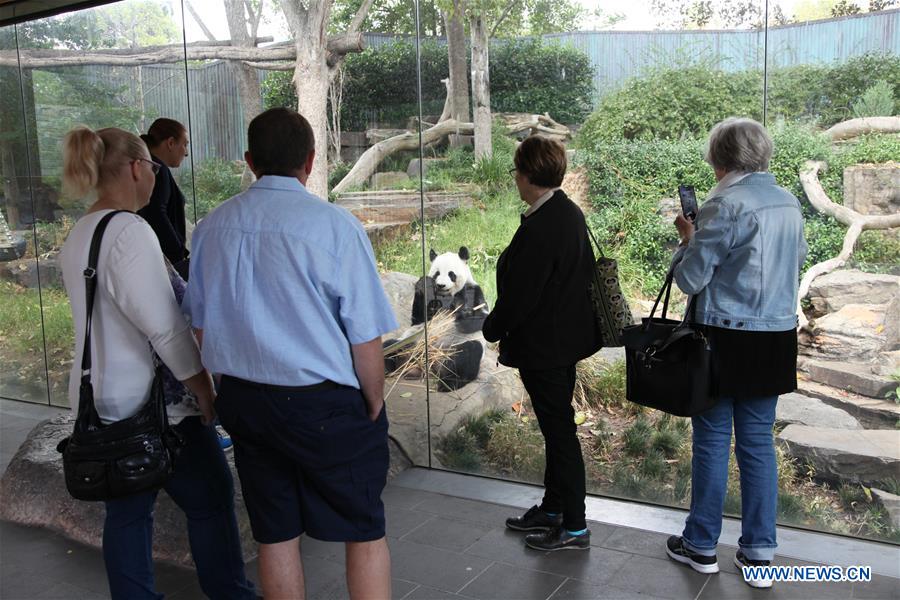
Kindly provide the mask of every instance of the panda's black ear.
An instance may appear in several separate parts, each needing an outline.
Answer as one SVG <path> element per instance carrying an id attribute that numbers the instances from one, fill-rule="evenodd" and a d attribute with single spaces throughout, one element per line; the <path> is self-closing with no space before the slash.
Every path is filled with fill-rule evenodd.
<path id="1" fill-rule="evenodd" d="M 469 252 L 466 246 L 461 246 L 459 250 L 458 255 L 463 261 L 468 261 L 469 257 Z"/>
<path id="2" fill-rule="evenodd" d="M 437 256 L 437 253 L 432 249 L 430 249 L 430 252 L 429 257 L 431 261 L 434 261 Z"/>

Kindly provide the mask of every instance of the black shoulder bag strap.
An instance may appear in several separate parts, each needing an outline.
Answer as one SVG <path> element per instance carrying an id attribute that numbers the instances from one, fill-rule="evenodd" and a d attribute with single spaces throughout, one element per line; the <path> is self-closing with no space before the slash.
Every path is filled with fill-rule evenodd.
<path id="1" fill-rule="evenodd" d="M 88 266 L 83 272 L 85 283 L 86 314 L 84 343 L 81 367 L 81 377 L 79 407 L 76 423 L 76 428 L 83 428 L 92 429 L 101 427 L 101 422 L 95 406 L 91 376 L 91 342 L 92 316 L 97 284 L 97 267 L 100 248 L 105 230 L 113 217 L 118 213 L 131 211 L 115 210 L 103 216 L 97 225 L 93 234 L 89 251 Z"/>

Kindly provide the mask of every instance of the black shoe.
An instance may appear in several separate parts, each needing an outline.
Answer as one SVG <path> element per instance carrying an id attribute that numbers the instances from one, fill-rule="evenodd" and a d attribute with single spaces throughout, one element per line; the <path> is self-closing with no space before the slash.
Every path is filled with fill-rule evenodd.
<path id="1" fill-rule="evenodd" d="M 740 549 L 735 554 L 734 564 L 740 570 L 745 582 L 752 587 L 757 588 L 771 588 L 773 584 L 771 577 L 754 577 L 749 578 L 744 576 L 743 567 L 766 567 L 770 565 L 770 561 L 748 559 Z"/>
<path id="2" fill-rule="evenodd" d="M 564 527 L 559 526 L 545 532 L 530 534 L 525 537 L 526 546 L 536 550 L 546 551 L 569 550 L 588 550 L 590 547 L 590 531 L 587 531 L 583 534 L 575 536 L 568 533 Z"/>
<path id="3" fill-rule="evenodd" d="M 669 557 L 678 562 L 689 565 L 693 569 L 699 573 L 708 574 L 718 573 L 719 569 L 716 556 L 706 556 L 694 552 L 685 547 L 681 536 L 672 536 L 668 538 L 666 545 L 666 551 Z"/>
<path id="4" fill-rule="evenodd" d="M 511 517 L 506 520 L 506 526 L 511 529 L 518 531 L 545 531 L 562 525 L 562 515 L 561 513 L 551 517 L 536 505 L 531 508 L 521 517 Z"/>

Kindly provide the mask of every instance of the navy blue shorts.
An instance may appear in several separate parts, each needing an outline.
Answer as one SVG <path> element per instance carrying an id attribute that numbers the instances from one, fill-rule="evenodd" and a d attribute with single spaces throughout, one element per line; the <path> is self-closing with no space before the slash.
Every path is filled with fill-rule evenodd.
<path id="1" fill-rule="evenodd" d="M 389 467 L 388 422 L 384 409 L 375 422 L 369 419 L 365 400 L 358 389 L 341 386 L 326 390 L 300 391 L 256 384 L 225 376 L 222 380 L 215 405 L 221 423 L 233 439 L 236 464 L 254 538 L 258 543 L 271 544 L 286 541 L 305 533 L 319 540 L 340 542 L 377 540 L 385 536 L 384 508 L 381 498 Z"/>

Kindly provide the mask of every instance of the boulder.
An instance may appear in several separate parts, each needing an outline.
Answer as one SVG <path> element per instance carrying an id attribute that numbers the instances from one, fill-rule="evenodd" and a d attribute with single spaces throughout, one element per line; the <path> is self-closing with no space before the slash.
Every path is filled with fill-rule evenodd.
<path id="1" fill-rule="evenodd" d="M 777 437 L 789 455 L 813 466 L 816 478 L 840 483 L 847 482 L 869 485 L 895 478 L 900 470 L 900 430 L 857 430 L 817 427 L 793 424 L 787 426 Z"/>
<path id="2" fill-rule="evenodd" d="M 593 211 L 593 207 L 590 196 L 590 183 L 587 171 L 582 167 L 576 167 L 567 172 L 561 185 L 562 188 L 573 202 L 581 209 L 583 213 L 587 214 Z"/>
<path id="3" fill-rule="evenodd" d="M 900 296 L 900 276 L 892 275 L 867 273 L 856 270 L 838 270 L 816 278 L 811 284 L 808 296 L 816 315 L 823 315 L 827 313 L 838 311 L 846 305 L 858 303 L 862 300 L 868 304 L 885 304 L 895 297 Z"/>
<path id="4" fill-rule="evenodd" d="M 8 261 L 0 267 L 0 274 L 3 278 L 14 282 L 23 287 L 36 289 L 39 285 L 43 287 L 49 286 L 58 287 L 63 287 L 62 271 L 58 261 L 58 252 L 54 251 L 37 259 L 31 258 Z"/>
<path id="5" fill-rule="evenodd" d="M 900 212 L 900 163 L 894 162 L 879 164 L 859 164 L 845 168 L 843 177 L 844 189 L 843 202 L 845 206 L 865 215 L 885 215 Z"/>
<path id="6" fill-rule="evenodd" d="M 102 502 L 84 502 L 73 499 L 66 490 L 62 468 L 62 459 L 56 448 L 59 441 L 72 432 L 74 416 L 67 412 L 35 426 L 10 462 L 0 482 L 0 518 L 25 525 L 45 527 L 56 531 L 71 539 L 95 547 L 101 547 L 105 510 Z M 190 567 L 194 564 L 191 558 L 184 514 L 165 492 L 160 491 L 154 511 L 153 558 Z M 252 560 L 258 547 L 253 539 L 238 479 L 233 462 L 233 453 L 227 453 L 227 457 L 235 482 L 235 508 L 245 560 Z M 398 449 L 395 440 L 389 443 L 391 455 L 389 478 L 411 466 L 408 456 Z"/>
<path id="7" fill-rule="evenodd" d="M 667 223 L 673 223 L 676 217 L 682 212 L 680 200 L 676 197 L 668 197 L 658 200 L 657 211 L 663 221 Z"/>
<path id="8" fill-rule="evenodd" d="M 840 429 L 862 429 L 860 423 L 852 416 L 843 410 L 827 405 L 820 399 L 808 397 L 798 393 L 791 393 L 780 396 L 776 410 L 776 423 L 783 426 L 797 424 L 815 427 L 828 427 Z"/>
<path id="9" fill-rule="evenodd" d="M 409 182 L 410 180 L 405 172 L 389 171 L 376 173 L 374 174 L 372 180 L 372 188 L 378 190 L 391 189 L 400 184 Z"/>
<path id="10" fill-rule="evenodd" d="M 419 177 L 419 168 L 420 158 L 412 158 L 409 163 L 406 172 L 407 176 L 414 181 L 418 181 Z M 423 176 L 427 178 L 430 168 L 447 159 L 435 158 L 425 158 L 423 164 Z"/>
<path id="11" fill-rule="evenodd" d="M 0 483 L 0 518 L 26 525 L 47 527 L 83 544 L 100 547 L 105 510 L 102 502 L 84 502 L 73 499 L 66 490 L 63 476 L 61 455 L 56 450 L 57 443 L 72 431 L 74 415 L 66 413 L 37 425 L 30 433 L 11 461 Z M 154 558 L 187 566 L 192 566 L 184 515 L 165 492 L 160 492 L 154 514 Z M 240 488 L 236 484 L 235 501 L 244 555 L 248 560 L 255 555 L 257 545 L 253 542 Z M 232 455 L 228 461 L 234 471 Z"/>
<path id="12" fill-rule="evenodd" d="M 485 342 L 479 333 L 464 335 L 454 334 L 451 341 L 456 344 L 460 339 L 479 340 L 485 346 L 477 379 L 455 390 L 443 392 L 433 390 L 427 391 L 425 378 L 407 379 L 389 379 L 385 386 L 385 395 L 390 423 L 390 433 L 416 464 L 428 464 L 428 428 L 430 423 L 432 440 L 445 435 L 457 427 L 461 419 L 470 414 L 478 415 L 494 408 L 509 408 L 516 402 L 524 400 L 527 396 L 516 369 L 499 365 L 497 351 Z M 436 387 L 434 378 L 430 378 L 432 388 Z"/>
<path id="13" fill-rule="evenodd" d="M 852 415 L 867 429 L 892 429 L 900 419 L 900 405 L 891 400 L 877 399 L 838 389 L 810 380 L 801 374 L 798 378 L 798 390 L 807 396 L 820 399 L 827 404 L 840 409 Z"/>
<path id="14" fill-rule="evenodd" d="M 399 326 L 397 330 L 385 335 L 383 339 L 397 338 L 400 334 L 411 326 L 411 314 L 415 291 L 415 287 L 418 277 L 400 272 L 388 272 L 381 275 L 383 287 L 390 302 Z"/>
<path id="15" fill-rule="evenodd" d="M 872 495 L 876 502 L 882 506 L 888 514 L 891 525 L 894 529 L 900 530 L 900 496 L 875 488 L 871 488 Z"/>
<path id="16" fill-rule="evenodd" d="M 877 365 L 869 365 L 836 361 L 830 361 L 808 360 L 805 365 L 811 380 L 833 387 L 873 398 L 885 398 L 888 392 L 896 388 L 896 382 L 886 376 L 881 375 Z"/>
<path id="17" fill-rule="evenodd" d="M 876 358 L 881 352 L 893 350 L 900 344 L 900 298 L 895 298 L 887 304 L 847 304 L 837 311 L 815 320 L 812 335 L 802 335 L 800 352 L 809 356 L 834 360 L 845 360 L 866 361 Z"/>

